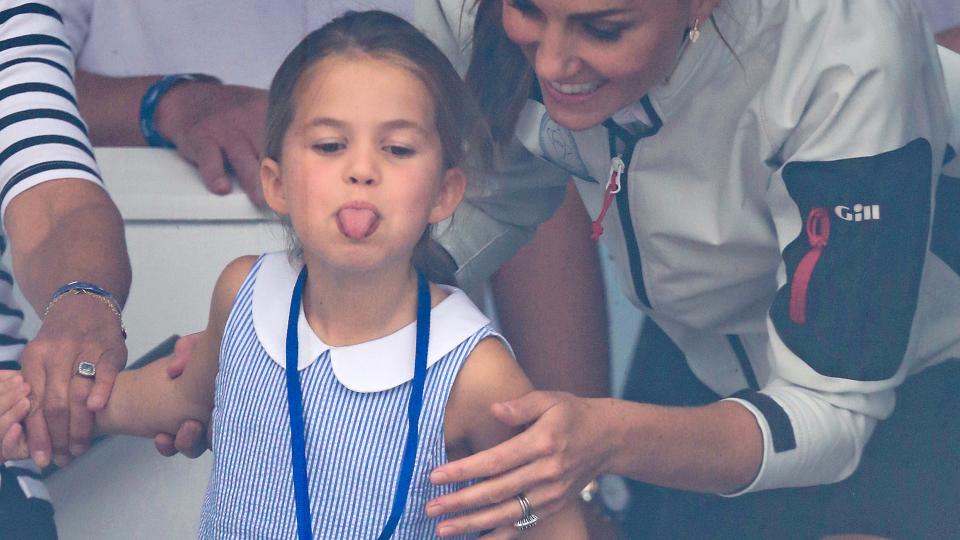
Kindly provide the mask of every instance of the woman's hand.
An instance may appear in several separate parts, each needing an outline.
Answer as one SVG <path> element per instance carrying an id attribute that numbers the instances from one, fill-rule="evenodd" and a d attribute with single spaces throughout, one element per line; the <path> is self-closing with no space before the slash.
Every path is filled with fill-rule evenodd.
<path id="1" fill-rule="evenodd" d="M 39 467 L 46 467 L 52 458 L 59 466 L 64 466 L 74 457 L 80 456 L 89 448 L 94 426 L 94 413 L 106 405 L 118 372 L 126 365 L 127 352 L 117 315 L 105 305 L 103 299 L 84 294 L 67 293 L 51 307 L 35 338 L 27 344 L 22 354 L 22 376 L 31 386 L 31 409 L 26 420 L 26 432 L 31 456 Z M 77 375 L 77 366 L 82 360 L 97 365 L 94 379 Z"/>
<path id="2" fill-rule="evenodd" d="M 524 432 L 494 447 L 471 456 L 436 468 L 429 477 L 434 484 L 446 484 L 486 478 L 477 484 L 430 501 L 425 508 L 431 518 L 447 513 L 467 511 L 465 515 L 443 521 L 438 525 L 437 532 L 442 537 L 460 535 L 470 532 L 495 530 L 488 538 L 514 538 L 517 532 L 512 526 L 521 516 L 521 508 L 516 497 L 522 492 L 529 501 L 533 512 L 544 520 L 571 502 L 581 489 L 605 470 L 607 458 L 612 449 L 607 432 L 608 418 L 604 411 L 608 400 L 579 398 L 567 393 L 534 391 L 516 400 L 493 405 L 492 412 L 502 422 L 515 427 L 529 426 Z"/>

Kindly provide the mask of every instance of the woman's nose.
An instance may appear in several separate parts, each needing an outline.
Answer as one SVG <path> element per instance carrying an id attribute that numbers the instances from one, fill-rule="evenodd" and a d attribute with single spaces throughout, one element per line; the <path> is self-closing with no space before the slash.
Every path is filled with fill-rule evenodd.
<path id="1" fill-rule="evenodd" d="M 546 80 L 561 81 L 575 75 L 581 62 L 576 55 L 574 45 L 571 38 L 563 28 L 554 28 L 547 26 L 541 34 L 537 47 L 535 58 L 535 71 L 539 77 Z"/>

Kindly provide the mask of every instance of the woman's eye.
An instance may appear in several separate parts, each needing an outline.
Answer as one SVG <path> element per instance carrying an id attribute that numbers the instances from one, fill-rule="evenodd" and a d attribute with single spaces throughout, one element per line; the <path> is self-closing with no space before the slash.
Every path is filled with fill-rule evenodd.
<path id="1" fill-rule="evenodd" d="M 608 42 L 614 42 L 620 39 L 623 32 L 623 28 L 618 26 L 610 27 L 600 26 L 587 23 L 583 25 L 584 30 L 588 36 L 599 41 Z"/>
<path id="2" fill-rule="evenodd" d="M 389 145 L 385 147 L 386 151 L 392 155 L 398 157 L 406 157 L 411 156 L 415 153 L 414 149 L 405 146 L 393 145 Z"/>
<path id="3" fill-rule="evenodd" d="M 539 11 L 537 7 L 529 0 L 509 0 L 509 6 L 527 16 L 537 14 Z"/>
<path id="4" fill-rule="evenodd" d="M 314 149 L 322 153 L 333 153 L 338 151 L 344 148 L 346 146 L 342 143 L 336 142 L 326 142 L 324 143 L 317 143 L 313 145 Z"/>

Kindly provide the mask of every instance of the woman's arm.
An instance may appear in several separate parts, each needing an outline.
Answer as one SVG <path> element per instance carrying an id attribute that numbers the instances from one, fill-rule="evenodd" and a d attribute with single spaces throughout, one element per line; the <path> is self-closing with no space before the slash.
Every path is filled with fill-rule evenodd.
<path id="1" fill-rule="evenodd" d="M 462 367 L 448 400 L 445 418 L 445 438 L 448 446 L 465 446 L 468 452 L 479 452 L 517 435 L 519 428 L 502 422 L 492 413 L 495 403 L 520 396 L 533 389 L 531 384 L 503 342 L 492 336 L 480 342 Z M 569 539 L 587 538 L 586 528 L 578 506 L 569 504 L 568 500 L 552 501 L 550 494 L 535 490 L 524 493 L 532 506 L 531 511 L 545 518 L 522 538 Z M 521 507 L 513 492 L 502 497 L 485 501 L 500 501 L 468 519 L 468 523 L 488 521 L 487 516 L 504 516 L 509 524 L 498 523 L 499 527 L 490 538 L 515 538 L 520 533 L 511 525 L 522 517 Z M 455 520 L 439 523 L 437 531 L 439 536 L 458 534 L 460 525 Z M 435 501 L 427 504 L 427 512 L 432 518 L 448 511 L 442 505 L 434 506 Z M 494 527 L 466 525 L 472 530 L 480 530 Z M 583 480 L 581 488 L 589 482 L 588 478 Z"/>
<path id="2" fill-rule="evenodd" d="M 562 206 L 553 217 L 538 228 L 533 240 L 523 248 L 494 275 L 493 290 L 499 322 L 522 367 L 537 388 L 570 392 L 578 396 L 601 397 L 610 395 L 608 331 L 605 296 L 596 245 L 591 239 L 590 219 L 575 186 L 570 182 Z"/>
<path id="3" fill-rule="evenodd" d="M 512 500 L 519 489 L 535 495 L 545 514 L 560 507 L 592 478 L 604 473 L 620 474 L 654 484 L 704 492 L 732 492 L 748 484 L 755 477 L 762 458 L 762 437 L 754 416 L 738 403 L 720 402 L 697 408 L 663 407 L 608 398 L 581 398 L 561 392 L 532 392 L 519 399 L 492 405 L 493 414 L 504 424 L 519 427 L 530 425 L 523 433 L 490 449 L 435 469 L 430 479 L 437 483 L 451 483 L 487 477 L 483 482 L 432 501 L 437 514 L 463 511 L 484 506 L 490 501 Z M 449 535 L 488 529 L 508 523 L 515 519 L 506 504 L 489 511 L 479 511 L 449 520 L 440 525 L 450 527 Z"/>
<path id="4" fill-rule="evenodd" d="M 123 373 L 119 376 L 110 400 L 105 409 L 96 415 L 97 431 L 127 434 L 153 438 L 157 432 L 175 433 L 184 420 L 195 419 L 208 424 L 213 405 L 215 379 L 217 374 L 220 344 L 234 297 L 256 258 L 243 257 L 229 264 L 218 279 L 213 296 L 207 329 L 201 334 L 192 350 L 192 356 L 181 376 L 171 380 L 166 369 L 173 356 L 161 359 L 140 369 Z"/>

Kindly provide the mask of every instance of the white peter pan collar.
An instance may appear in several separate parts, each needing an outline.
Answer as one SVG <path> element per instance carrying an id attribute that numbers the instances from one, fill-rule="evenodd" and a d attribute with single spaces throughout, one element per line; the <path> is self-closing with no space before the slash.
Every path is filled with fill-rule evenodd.
<path id="1" fill-rule="evenodd" d="M 329 350 L 332 369 L 341 384 L 356 392 L 379 392 L 398 386 L 412 379 L 414 366 L 416 327 L 415 321 L 391 334 L 368 342 L 342 347 L 332 347 L 322 342 L 309 326 L 301 307 L 298 322 L 299 351 L 298 356 L 298 370 L 303 370 L 317 360 L 320 355 Z M 253 325 L 258 339 L 269 356 L 281 366 L 285 367 L 285 351 L 286 329 L 293 288 L 301 268 L 299 262 L 295 268 L 284 251 L 264 255 L 254 286 L 252 297 L 252 311 Z M 476 307 L 463 291 L 454 287 L 440 286 L 450 295 L 431 309 L 431 328 L 427 362 L 428 368 L 461 343 L 489 323 L 489 319 Z"/>

